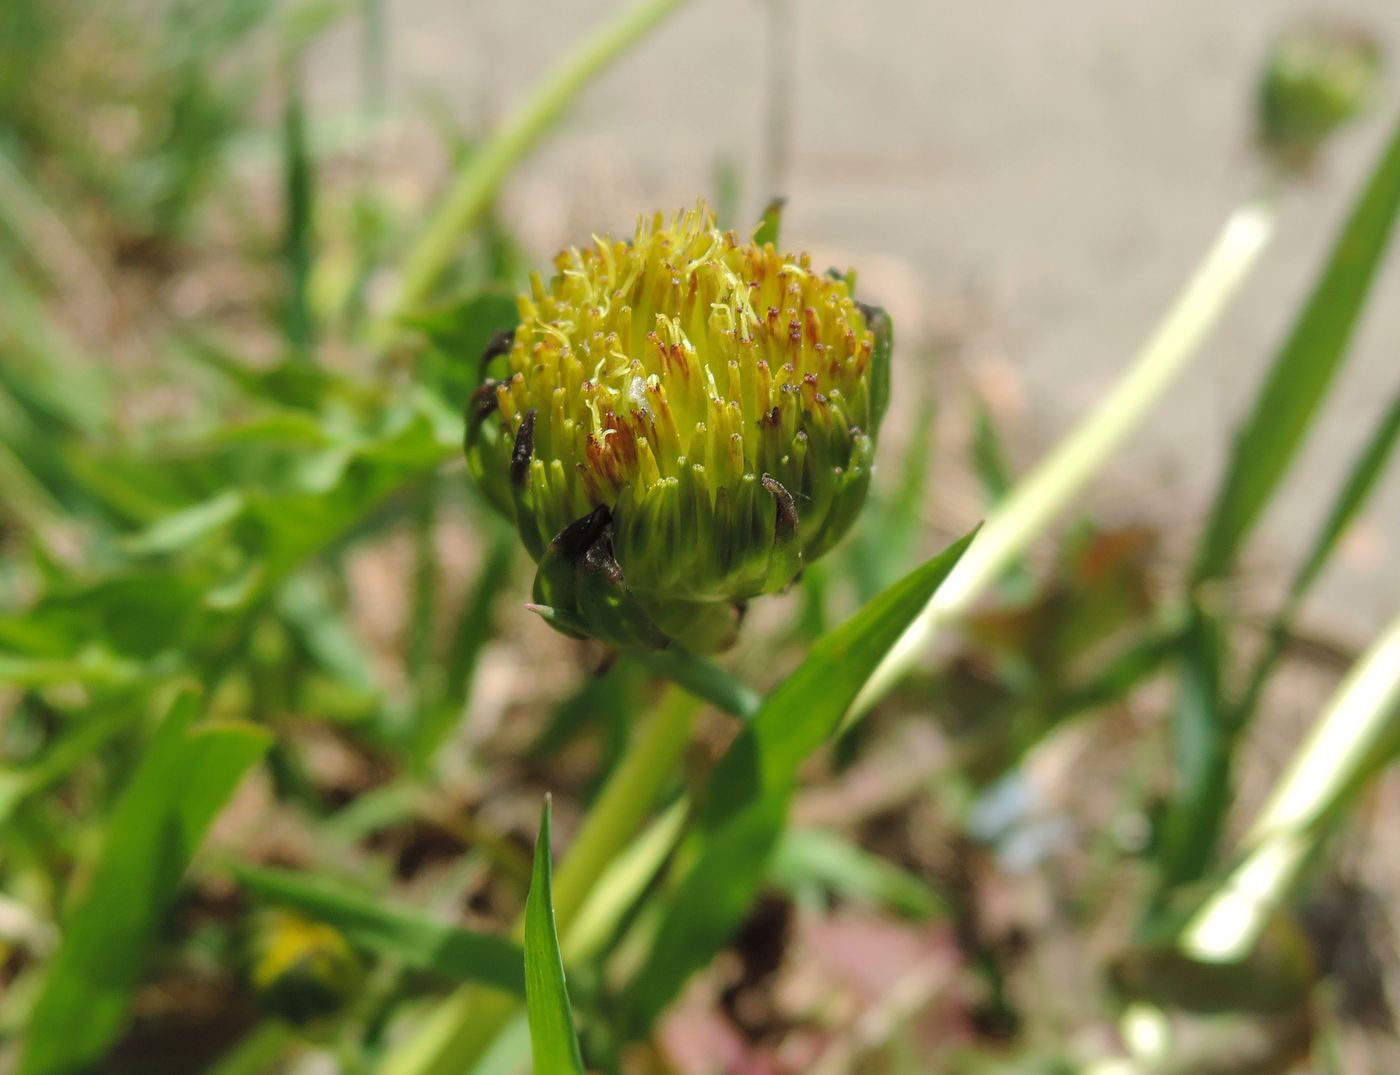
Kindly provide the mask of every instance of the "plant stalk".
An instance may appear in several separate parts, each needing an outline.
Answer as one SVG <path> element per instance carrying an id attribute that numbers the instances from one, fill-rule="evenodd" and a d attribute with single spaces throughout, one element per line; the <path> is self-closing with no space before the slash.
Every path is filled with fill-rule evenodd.
<path id="1" fill-rule="evenodd" d="M 615 59 L 635 44 L 686 0 L 642 0 L 587 40 L 570 57 L 556 67 L 493 137 L 467 160 L 449 186 L 447 194 L 405 259 L 398 291 L 388 309 L 371 329 L 371 344 L 380 349 L 391 343 L 402 316 L 424 301 L 451 262 L 463 238 L 490 205 L 507 174 L 543 137 L 582 89 L 607 69 Z"/>
<path id="2" fill-rule="evenodd" d="M 1208 962 L 1232 962 L 1243 958 L 1252 949 L 1273 912 L 1280 906 L 1320 839 L 1325 822 L 1349 802 L 1395 741 L 1400 710 L 1400 620 L 1398 616 L 1348 674 L 1245 838 L 1246 857 L 1217 892 L 1202 906 L 1183 932 L 1179 946 L 1188 956 Z"/>
<path id="3" fill-rule="evenodd" d="M 872 677 L 853 706 L 853 717 L 866 711 L 896 685 L 939 631 L 969 611 L 1020 554 L 1037 539 L 1113 456 L 1195 356 L 1262 254 L 1276 226 L 1276 203 L 1267 193 L 1242 205 L 1227 220 L 1219 236 L 1169 312 L 1092 415 L 1076 427 L 1018 484 L 992 514 L 943 586 Z"/>

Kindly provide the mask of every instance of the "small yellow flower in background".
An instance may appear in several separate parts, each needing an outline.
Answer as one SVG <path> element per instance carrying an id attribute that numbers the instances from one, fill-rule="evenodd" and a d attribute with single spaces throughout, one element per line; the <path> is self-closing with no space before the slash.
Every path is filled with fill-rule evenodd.
<path id="1" fill-rule="evenodd" d="M 247 980 L 260 1002 L 269 1010 L 294 1023 L 305 1024 L 337 1013 L 363 984 L 364 966 L 341 934 L 332 927 L 287 910 L 275 909 L 258 913 L 252 921 L 247 954 Z"/>
<path id="2" fill-rule="evenodd" d="M 468 407 L 467 453 L 471 470 L 492 501 L 513 520 L 538 566 L 534 598 L 557 627 L 622 647 L 663 647 L 674 641 L 693 651 L 714 651 L 731 643 L 743 601 L 784 587 L 849 530 L 866 495 L 877 430 L 889 393 L 890 324 L 883 312 L 855 302 L 849 279 L 815 271 L 807 255 L 792 256 L 719 230 L 704 204 L 666 220 L 661 214 L 640 222 L 631 241 L 596 238 L 592 245 L 559 253 L 548 285 L 535 275 L 510 347 L 487 363 L 490 374 Z"/>

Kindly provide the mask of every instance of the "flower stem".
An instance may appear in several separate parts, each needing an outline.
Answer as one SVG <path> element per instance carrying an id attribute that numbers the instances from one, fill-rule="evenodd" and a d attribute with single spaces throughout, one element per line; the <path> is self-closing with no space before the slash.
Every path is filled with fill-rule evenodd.
<path id="1" fill-rule="evenodd" d="M 673 777 L 702 704 L 684 690 L 668 686 L 653 717 L 634 734 L 623 757 L 585 819 L 554 876 L 553 894 L 557 929 L 565 934 L 591 890 L 616 856 L 628 845 L 669 780 Z M 387 1058 L 381 1069 L 382 1075 L 457 1075 L 470 1069 L 519 1009 L 519 998 L 468 985 L 459 989 L 427 1015 L 417 1034 Z M 523 919 L 515 925 L 519 933 Z"/>
<path id="2" fill-rule="evenodd" d="M 1181 947 L 1190 957 L 1213 962 L 1231 962 L 1245 957 L 1256 942 L 1272 913 L 1282 902 L 1319 840 L 1324 822 L 1335 815 L 1353 796 L 1394 743 L 1400 723 L 1400 620 L 1398 616 L 1347 676 L 1245 838 L 1246 857 L 1221 888 L 1200 909 L 1182 934 Z"/>
<path id="3" fill-rule="evenodd" d="M 1276 212 L 1273 195 L 1263 195 L 1236 208 L 1178 300 L 1096 410 L 1065 437 L 1048 456 L 1025 477 L 993 513 L 943 586 L 869 681 L 853 707 L 853 716 L 863 713 L 888 692 L 917 659 L 927 645 L 945 626 L 964 615 L 1028 546 L 1039 537 L 1099 470 L 1111 459 L 1149 411 L 1191 361 L 1243 283 L 1273 234 Z"/>
<path id="4" fill-rule="evenodd" d="M 685 0 L 641 0 L 586 41 L 540 84 L 503 127 L 466 161 L 450 185 L 445 198 L 406 257 L 397 295 L 371 331 L 371 343 L 380 348 L 391 342 L 401 317 L 426 299 L 457 252 L 462 239 L 488 207 L 511 168 L 530 151 L 585 86 L 608 68 L 609 64 L 646 35 Z"/>

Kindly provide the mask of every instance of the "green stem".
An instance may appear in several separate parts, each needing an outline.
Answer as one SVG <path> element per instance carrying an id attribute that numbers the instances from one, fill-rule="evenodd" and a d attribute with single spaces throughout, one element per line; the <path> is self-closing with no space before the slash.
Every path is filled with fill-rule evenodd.
<path id="1" fill-rule="evenodd" d="M 446 196 L 405 260 L 398 294 L 371 332 L 371 342 L 380 348 L 390 343 L 401 316 L 424 301 L 458 251 L 461 240 L 489 206 L 505 177 L 553 125 L 582 88 L 604 71 L 612 61 L 640 40 L 685 0 L 642 0 L 582 44 L 574 54 L 555 68 L 498 132 L 468 159 L 453 181 Z"/>
<path id="2" fill-rule="evenodd" d="M 1182 935 L 1181 948 L 1190 956 L 1215 963 L 1242 959 L 1253 947 L 1274 910 L 1281 904 L 1320 838 L 1323 823 L 1347 804 L 1393 744 L 1400 715 L 1400 616 L 1351 670 L 1244 839 L 1246 858 L 1189 923 Z"/>
<path id="3" fill-rule="evenodd" d="M 668 688 L 651 720 L 635 732 L 623 758 L 588 813 L 554 877 L 554 902 L 557 928 L 562 935 L 567 931 L 591 890 L 616 856 L 630 843 L 667 783 L 672 779 L 700 709 L 700 701 L 680 689 Z M 519 1010 L 518 998 L 470 986 L 457 990 L 428 1015 L 417 1033 L 404 1047 L 390 1054 L 381 1068 L 382 1075 L 458 1075 L 467 1072 Z"/>
<path id="4" fill-rule="evenodd" d="M 942 629 L 969 611 L 1019 555 L 1052 524 L 1057 517 L 1114 455 L 1191 361 L 1247 277 L 1273 233 L 1276 215 L 1273 196 L 1262 196 L 1241 206 L 1230 216 L 1212 248 L 1170 311 L 1093 414 L 1079 425 L 1017 485 L 990 517 L 943 586 L 877 671 L 855 703 L 853 714 L 863 713 L 889 691 Z"/>

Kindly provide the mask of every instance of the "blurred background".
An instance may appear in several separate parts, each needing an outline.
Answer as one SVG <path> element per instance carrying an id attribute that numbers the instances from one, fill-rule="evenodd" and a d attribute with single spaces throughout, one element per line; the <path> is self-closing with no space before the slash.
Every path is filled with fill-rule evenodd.
<path id="1" fill-rule="evenodd" d="M 1019 459 L 1032 459 L 1100 397 L 1179 288 L 1228 210 L 1260 183 L 1261 165 L 1253 146 L 1255 81 L 1270 41 L 1304 17 L 1349 18 L 1388 45 L 1400 37 L 1400 10 L 1383 0 L 1339 4 L 1246 0 L 1224 9 L 1191 0 L 1164 9 L 1111 3 L 1050 6 L 1030 0 L 977 5 L 715 0 L 680 12 L 579 100 L 569 123 L 521 168 L 500 204 L 535 264 L 595 231 L 626 232 L 638 212 L 731 191 L 739 220 L 754 219 L 772 194 L 786 194 L 788 235 L 834 264 L 856 264 L 897 318 L 906 383 L 938 363 L 970 375 L 1004 413 L 1005 431 Z M 1105 503 L 1163 518 L 1198 519 L 1223 468 L 1231 432 L 1310 278 L 1317 258 L 1387 133 L 1387 110 L 1377 106 L 1286 202 L 1287 227 L 1193 372 L 1164 402 L 1098 491 Z M 385 100 L 404 142 L 380 161 L 405 182 L 428 182 L 440 157 L 424 117 L 440 110 L 467 132 L 488 130 L 544 71 L 616 5 L 590 0 L 542 14 L 531 7 L 402 0 L 385 6 Z M 1400 304 L 1379 299 L 1368 319 L 1333 405 L 1351 420 L 1326 423 L 1309 444 L 1290 485 L 1272 504 L 1260 563 L 1297 557 L 1310 530 L 1317 484 L 1330 484 L 1386 404 Z M 1359 640 L 1377 629 L 1400 599 L 1400 476 L 1391 475 L 1320 588 L 1316 611 L 1334 629 Z M 330 113 L 353 111 L 364 93 L 356 58 L 365 40 L 348 22 L 313 49 L 308 74 L 311 96 Z M 1392 263 L 1375 285 L 1379 296 L 1400 295 L 1400 267 Z"/>
<path id="2" fill-rule="evenodd" d="M 1400 49 L 1400 8 L 1392 0 L 930 4 L 889 0 L 690 0 L 605 68 L 492 184 L 421 300 L 400 309 L 404 257 L 533 88 L 624 5 L 615 0 L 541 4 L 431 0 L 0 0 L 0 1073 L 377 1072 L 432 1001 L 475 972 L 355 929 L 249 868 L 288 868 L 443 925 L 505 932 L 523 900 L 541 795 L 555 793 L 557 847 L 567 845 L 658 688 L 649 668 L 561 638 L 524 610 L 532 565 L 472 490 L 460 458 L 461 416 L 485 341 L 512 322 L 512 295 L 561 248 L 703 198 L 745 235 L 774 194 L 786 196 L 781 245 L 858 274 L 860 294 L 894 315 L 896 391 L 872 499 L 859 530 L 787 595 L 757 602 L 727 668 L 763 690 L 863 602 L 975 524 L 1099 401 L 1177 294 L 1233 208 L 1273 182 L 1255 144 L 1255 90 L 1269 45 L 1285 27 L 1322 14 L 1362 26 L 1391 60 Z M 570 980 L 598 1069 L 661 1073 L 1074 1072 L 1125 1047 L 1121 1012 L 1145 995 L 1170 1012 L 1184 1048 L 1168 1064 L 1095 1073 L 1400 1072 L 1400 849 L 1393 833 L 1400 783 L 1379 780 L 1242 978 L 1202 983 L 1164 958 L 1142 926 L 1223 876 L 1232 848 L 1345 670 L 1400 606 L 1400 467 L 1380 475 L 1284 641 L 1255 722 L 1229 729 L 1223 800 L 1199 863 L 1166 866 L 1164 823 L 1190 779 L 1172 748 L 1192 666 L 1181 659 L 1183 583 L 1240 424 L 1388 136 L 1400 90 L 1390 68 L 1371 107 L 1279 196 L 1277 237 L 1196 363 L 1056 528 L 870 717 L 806 770 L 789 832 L 748 921 L 646 1043 L 612 1041 L 602 1029 L 620 976 L 610 948 Z M 1377 275 L 1346 366 L 1247 552 L 1220 583 L 1219 701 L 1234 698 L 1338 488 L 1396 396 L 1400 258 Z M 211 723 L 244 722 L 265 736 L 266 759 L 229 796 L 185 879 L 134 833 L 152 743 L 178 684 L 193 681 Z M 707 711 L 669 794 L 696 788 L 734 733 L 732 720 Z M 64 1032 L 89 1002 L 48 984 L 100 981 L 110 1004 L 84 1036 Z M 104 917 L 93 879 L 141 893 L 140 915 Z M 611 938 L 655 919 L 656 885 Z"/>

